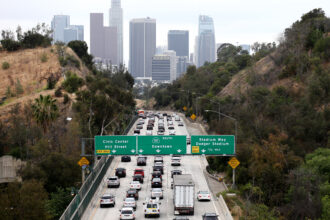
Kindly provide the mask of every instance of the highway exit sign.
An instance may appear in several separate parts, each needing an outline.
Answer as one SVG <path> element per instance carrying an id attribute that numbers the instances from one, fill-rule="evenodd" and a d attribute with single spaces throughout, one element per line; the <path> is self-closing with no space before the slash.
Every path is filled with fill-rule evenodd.
<path id="1" fill-rule="evenodd" d="M 181 154 L 183 155 L 187 153 L 186 138 L 186 136 L 172 135 L 168 135 L 170 136 L 138 136 L 138 141 L 137 145 L 138 144 L 137 150 L 138 148 L 138 154 L 147 155 L 158 155 L 156 154 L 162 155 L 177 154 Z"/>
<path id="2" fill-rule="evenodd" d="M 136 137 L 134 136 L 95 136 L 95 154 L 98 155 L 135 155 L 136 153 Z"/>
<path id="3" fill-rule="evenodd" d="M 235 136 L 233 135 L 205 135 L 203 136 L 191 136 L 191 154 L 198 154 L 217 155 L 234 155 L 235 153 Z"/>

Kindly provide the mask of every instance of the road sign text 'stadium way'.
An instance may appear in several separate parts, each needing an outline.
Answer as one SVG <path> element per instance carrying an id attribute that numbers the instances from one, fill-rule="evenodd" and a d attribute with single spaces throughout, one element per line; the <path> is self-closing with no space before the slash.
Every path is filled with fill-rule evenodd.
<path id="1" fill-rule="evenodd" d="M 235 136 L 233 135 L 208 135 L 204 136 L 191 136 L 191 153 L 194 154 L 199 154 L 218 155 L 234 155 L 235 153 Z"/>
<path id="2" fill-rule="evenodd" d="M 136 137 L 134 136 L 95 136 L 95 154 L 98 155 L 135 155 L 136 153 Z"/>

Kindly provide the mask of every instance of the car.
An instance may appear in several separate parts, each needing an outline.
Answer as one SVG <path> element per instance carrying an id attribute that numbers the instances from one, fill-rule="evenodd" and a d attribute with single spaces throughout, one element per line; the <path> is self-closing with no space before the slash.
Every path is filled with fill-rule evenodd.
<path id="1" fill-rule="evenodd" d="M 159 171 L 154 171 L 152 174 L 152 178 L 158 178 L 162 179 L 162 173 Z"/>
<path id="2" fill-rule="evenodd" d="M 181 158 L 177 157 L 172 157 L 171 160 L 171 165 L 174 166 L 180 166 L 181 164 Z"/>
<path id="3" fill-rule="evenodd" d="M 147 131 L 152 131 L 153 129 L 153 125 L 148 125 L 147 127 Z"/>
<path id="4" fill-rule="evenodd" d="M 115 175 L 119 177 L 119 178 L 124 177 L 126 177 L 126 169 L 124 168 L 117 168 L 115 172 Z"/>
<path id="5" fill-rule="evenodd" d="M 178 126 L 184 126 L 183 122 L 179 121 L 178 124 Z"/>
<path id="6" fill-rule="evenodd" d="M 143 176 L 141 174 L 137 174 L 133 176 L 133 181 L 137 181 L 141 183 L 145 182 L 144 181 Z"/>
<path id="7" fill-rule="evenodd" d="M 151 183 L 151 187 L 154 188 L 162 188 L 162 180 L 159 178 L 153 178 Z"/>
<path id="8" fill-rule="evenodd" d="M 207 191 L 198 191 L 197 194 L 197 199 L 198 201 L 202 201 L 204 200 L 209 201 L 211 200 L 211 196 L 209 192 Z"/>
<path id="9" fill-rule="evenodd" d="M 163 112 L 163 116 L 167 116 L 167 115 L 166 111 L 164 114 Z"/>
<path id="10" fill-rule="evenodd" d="M 177 114 L 175 117 L 175 121 L 180 121 L 180 118 Z"/>
<path id="11" fill-rule="evenodd" d="M 162 173 L 160 174 L 164 174 L 164 168 L 165 167 L 161 166 L 157 165 L 159 166 L 153 166 L 153 171 L 159 171 Z"/>
<path id="12" fill-rule="evenodd" d="M 108 188 L 114 187 L 119 188 L 120 186 L 120 180 L 118 176 L 113 176 L 108 178 L 107 179 L 107 184 Z"/>
<path id="13" fill-rule="evenodd" d="M 202 220 L 218 220 L 218 215 L 215 213 L 204 213 L 202 216 Z"/>
<path id="14" fill-rule="evenodd" d="M 144 178 L 144 170 L 141 168 L 136 168 L 134 171 L 134 175 L 141 174 Z"/>
<path id="15" fill-rule="evenodd" d="M 158 200 L 152 200 L 152 199 L 148 201 L 144 203 L 143 202 L 144 208 L 144 212 L 145 218 L 152 216 L 154 216 L 159 217 L 160 215 L 160 204 Z"/>
<path id="16" fill-rule="evenodd" d="M 168 125 L 173 125 L 173 121 L 168 121 Z"/>
<path id="17" fill-rule="evenodd" d="M 121 162 L 130 162 L 131 161 L 131 157 L 127 155 L 125 155 L 121 157 Z"/>
<path id="18" fill-rule="evenodd" d="M 154 163 L 157 162 L 162 162 L 163 164 L 163 157 L 161 156 L 155 156 L 154 159 Z"/>
<path id="19" fill-rule="evenodd" d="M 153 134 L 152 130 L 146 130 L 146 135 L 152 135 Z"/>
<path id="20" fill-rule="evenodd" d="M 114 207 L 115 205 L 115 196 L 114 196 L 110 194 L 105 194 L 101 197 L 100 202 L 100 208 L 107 207 L 105 206 L 110 206 Z"/>
<path id="21" fill-rule="evenodd" d="M 135 211 L 137 207 L 137 204 L 135 198 L 131 197 L 126 198 L 124 200 L 123 207 L 132 207 Z"/>
<path id="22" fill-rule="evenodd" d="M 151 198 L 153 199 L 160 198 L 158 199 L 163 199 L 163 190 L 159 188 L 153 188 L 151 191 Z"/>
<path id="23" fill-rule="evenodd" d="M 137 158 L 137 166 L 146 166 L 146 157 L 140 156 Z"/>
<path id="24" fill-rule="evenodd" d="M 154 162 L 154 166 L 163 166 L 163 162 L 161 161 L 156 161 L 158 162 Z"/>
<path id="25" fill-rule="evenodd" d="M 139 129 L 135 129 L 134 132 L 134 134 L 140 134 L 140 130 Z"/>
<path id="26" fill-rule="evenodd" d="M 160 129 L 162 130 L 158 130 L 157 132 L 157 135 L 164 135 L 164 130 Z"/>
<path id="27" fill-rule="evenodd" d="M 176 217 L 172 219 L 174 220 L 189 220 L 189 218 L 185 216 L 176 216 Z"/>
<path id="28" fill-rule="evenodd" d="M 139 199 L 139 195 L 137 190 L 135 189 L 129 189 L 126 194 L 126 197 L 129 198 L 135 198 L 133 199 L 137 200 Z"/>
<path id="29" fill-rule="evenodd" d="M 140 119 L 137 124 L 138 125 L 143 125 L 145 123 L 143 119 Z"/>
<path id="30" fill-rule="evenodd" d="M 142 190 L 141 189 L 141 183 L 138 181 L 132 181 L 130 184 L 130 189 Z"/>
<path id="31" fill-rule="evenodd" d="M 135 220 L 135 215 L 134 211 L 132 207 L 123 207 L 120 211 L 120 220 Z"/>
<path id="32" fill-rule="evenodd" d="M 143 125 L 137 125 L 136 128 L 136 130 L 140 130 L 143 129 Z"/>
<path id="33" fill-rule="evenodd" d="M 171 177 L 172 179 L 174 175 L 182 175 L 182 171 L 180 170 L 172 170 L 171 173 Z"/>
<path id="34" fill-rule="evenodd" d="M 169 135 L 175 135 L 176 132 L 174 127 L 173 126 L 169 126 L 171 127 L 168 127 L 169 131 Z"/>

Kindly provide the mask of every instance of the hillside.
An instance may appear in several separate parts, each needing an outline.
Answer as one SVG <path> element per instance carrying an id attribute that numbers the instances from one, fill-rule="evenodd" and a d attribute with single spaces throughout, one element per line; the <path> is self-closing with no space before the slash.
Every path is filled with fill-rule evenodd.
<path id="1" fill-rule="evenodd" d="M 75 65 L 70 65 L 61 66 L 59 59 L 59 49 L 55 46 L 50 46 L 52 47 L 20 50 L 13 52 L 0 51 L 0 65 L 6 62 L 10 65 L 8 69 L 0 68 L 0 100 L 2 100 L 2 104 L 0 106 L 0 120 L 5 119 L 13 106 L 17 104 L 24 104 L 32 101 L 40 95 L 50 95 L 54 97 L 55 90 L 61 85 L 65 77 L 65 73 L 68 71 L 74 72 L 79 76 L 84 78 L 88 74 L 88 70 L 75 53 L 68 47 L 63 48 L 65 56 L 73 57 L 80 63 L 78 69 Z M 56 83 L 53 89 L 47 89 L 47 81 L 53 77 Z M 63 97 L 60 97 L 58 103 L 62 103 Z M 9 90 L 11 94 L 7 94 Z"/>

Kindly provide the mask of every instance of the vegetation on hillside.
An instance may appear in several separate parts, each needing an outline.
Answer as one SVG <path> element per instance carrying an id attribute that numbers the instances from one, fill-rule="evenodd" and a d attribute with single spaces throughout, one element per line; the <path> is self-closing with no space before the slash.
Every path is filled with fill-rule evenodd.
<path id="1" fill-rule="evenodd" d="M 90 72 L 86 77 L 82 78 L 75 73 L 75 68 L 71 68 L 66 73 L 65 79 L 61 85 L 57 85 L 54 91 L 54 98 L 50 95 L 41 95 L 32 102 L 14 105 L 7 120 L 0 122 L 0 156 L 9 154 L 26 162 L 26 166 L 19 171 L 23 181 L 19 183 L 0 184 L 0 213 L 1 219 L 58 219 L 72 199 L 72 188 L 80 189 L 81 181 L 81 169 L 77 163 L 80 158 L 81 145 L 80 138 L 90 138 L 96 135 L 119 134 L 124 131 L 131 119 L 135 105 L 132 93 L 134 78 L 122 67 L 114 72 L 110 70 L 97 70 L 92 61 L 92 56 L 88 54 L 86 42 L 75 41 L 68 44 L 81 60 L 64 53 L 66 46 L 58 44 L 56 47 L 60 65 L 64 66 L 69 65 L 80 69 L 81 62 L 88 67 Z M 58 80 L 52 76 L 47 79 L 47 89 L 54 89 Z M 86 144 L 86 153 L 93 153 L 93 144 Z M 16 84 L 16 93 L 21 94 L 21 88 L 19 80 Z M 18 41 L 12 40 L 20 44 L 20 49 L 29 48 Z M 12 96 L 12 92 L 8 86 L 8 96 Z M 93 158 L 88 158 L 93 165 Z M 68 115 L 73 120 L 67 120 Z M 41 58 L 47 62 L 46 58 Z"/>
<path id="2" fill-rule="evenodd" d="M 240 166 L 236 169 L 237 193 L 244 199 L 244 203 L 238 202 L 234 203 L 243 210 L 243 216 L 249 219 L 271 219 L 281 217 L 287 219 L 329 219 L 330 169 L 329 145 L 330 141 L 330 108 L 329 104 L 330 90 L 329 54 L 330 48 L 330 20 L 321 9 L 314 9 L 304 15 L 290 27 L 286 29 L 279 45 L 271 44 L 254 44 L 255 54 L 249 55 L 239 47 L 228 44 L 224 44 L 218 51 L 218 60 L 214 63 L 208 63 L 199 68 L 189 67 L 185 75 L 168 86 L 161 86 L 151 91 L 157 102 L 155 107 L 172 106 L 180 111 L 185 106 L 189 107 L 185 115 L 197 114 L 207 121 L 211 132 L 219 134 L 235 134 L 235 128 L 233 120 L 210 112 L 205 112 L 206 109 L 219 111 L 219 104 L 221 113 L 234 117 L 238 123 L 238 131 L 236 151 Z M 224 97 L 219 95 L 221 91 L 237 73 L 248 74 L 247 81 L 237 81 L 236 88 L 240 91 L 240 86 L 249 85 L 247 92 Z M 220 172 L 226 172 L 229 178 L 232 172 L 227 163 L 229 158 L 223 157 L 208 157 L 210 169 Z M 267 75 L 250 74 L 254 71 L 263 71 L 255 68 L 257 63 L 262 61 L 265 56 L 275 64 Z M 287 86 L 283 82 L 292 82 L 296 86 Z"/>

